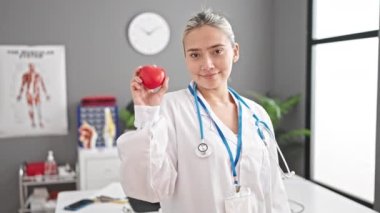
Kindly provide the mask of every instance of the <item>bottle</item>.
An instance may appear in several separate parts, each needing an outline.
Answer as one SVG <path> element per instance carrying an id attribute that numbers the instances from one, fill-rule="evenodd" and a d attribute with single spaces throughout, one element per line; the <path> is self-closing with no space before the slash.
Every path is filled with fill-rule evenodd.
<path id="1" fill-rule="evenodd" d="M 49 176 L 52 175 L 56 175 L 58 174 L 57 165 L 54 159 L 53 151 L 49 149 L 47 159 L 44 166 L 44 174 Z"/>

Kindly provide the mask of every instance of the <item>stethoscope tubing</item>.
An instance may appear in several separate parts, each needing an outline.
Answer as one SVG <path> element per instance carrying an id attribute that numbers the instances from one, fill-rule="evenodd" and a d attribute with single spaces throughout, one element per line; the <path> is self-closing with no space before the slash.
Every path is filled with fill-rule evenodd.
<path id="1" fill-rule="evenodd" d="M 283 177 L 288 178 L 289 178 L 295 175 L 295 171 L 290 171 L 290 169 L 284 156 L 277 142 L 273 133 L 267 123 L 261 120 L 256 114 L 250 107 L 236 91 L 230 87 L 228 89 L 236 99 L 246 107 L 252 114 L 252 115 L 255 120 L 255 125 L 257 128 L 257 132 L 260 138 L 264 144 L 267 148 L 268 150 L 268 144 L 265 137 L 264 133 L 263 133 L 263 129 L 269 134 L 270 138 L 274 141 L 276 149 L 280 156 L 281 160 L 284 164 L 286 171 L 286 173 L 282 171 L 282 170 L 279 164 L 278 165 L 279 168 L 282 173 Z M 188 88 L 190 92 L 194 97 L 195 104 L 196 106 L 197 112 L 200 112 L 198 101 L 206 111 L 209 115 L 209 112 L 207 112 L 207 108 L 201 100 L 196 94 L 196 85 L 197 84 L 193 83 L 193 87 L 191 87 L 191 83 L 188 87 Z M 200 113 L 197 113 L 200 129 L 201 139 L 202 143 L 204 143 L 204 139 L 203 126 L 200 115 Z M 219 132 L 220 130 L 216 124 L 216 126 Z M 231 159 L 232 154 L 230 153 L 229 154 Z M 231 161 L 235 163 L 235 167 L 237 162 Z M 263 128 L 264 129 L 260 128 L 260 124 Z M 224 137 L 223 134 L 220 136 Z M 241 128 L 238 129 L 241 131 Z M 238 150 L 239 152 L 240 154 L 240 150 Z M 271 158 L 273 158 L 272 155 Z M 240 115 L 241 117 L 241 112 Z M 220 131 L 219 134 L 221 133 Z"/>
<path id="2" fill-rule="evenodd" d="M 235 90 L 230 87 L 229 86 L 229 91 L 244 105 L 250 110 L 253 116 L 256 121 L 255 124 L 258 130 L 258 133 L 261 139 L 268 148 L 268 145 L 265 140 L 265 137 L 262 131 L 263 130 L 259 128 L 259 125 L 262 124 L 270 136 L 273 140 L 275 144 L 277 152 L 280 154 L 280 157 L 285 166 L 287 173 L 283 172 L 281 168 L 280 169 L 284 177 L 289 178 L 295 175 L 295 173 L 294 171 L 290 171 L 290 169 L 284 156 L 277 142 L 273 133 L 268 125 L 268 124 L 261 120 L 259 118 L 251 109 L 249 106 Z"/>
<path id="3" fill-rule="evenodd" d="M 232 174 L 233 172 L 234 184 L 238 185 L 239 180 L 238 182 L 236 167 L 238 163 L 240 157 L 242 145 L 242 118 L 241 116 L 242 112 L 242 108 L 240 102 L 239 104 L 238 123 L 239 127 L 238 134 L 238 140 L 236 154 L 235 159 L 233 156 L 229 146 L 227 140 L 224 135 L 220 128 L 217 124 L 214 119 L 211 119 L 218 132 L 219 136 L 221 137 L 222 141 L 225 146 L 228 153 L 231 164 Z M 193 94 L 197 111 L 199 125 L 200 127 L 201 140 L 201 144 L 205 144 L 204 139 L 203 126 L 200 114 L 200 110 L 199 103 L 205 111 L 209 116 L 211 118 L 211 114 L 206 106 L 203 102 L 197 95 L 197 90 L 196 85 L 195 83 L 192 89 L 190 85 L 189 86 L 189 91 Z M 201 151 L 199 148 L 201 146 L 198 146 L 198 150 Z"/>

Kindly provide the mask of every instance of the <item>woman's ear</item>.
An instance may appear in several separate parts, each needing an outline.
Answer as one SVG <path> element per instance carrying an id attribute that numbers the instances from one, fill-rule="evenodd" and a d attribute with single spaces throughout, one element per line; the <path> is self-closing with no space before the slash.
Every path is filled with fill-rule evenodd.
<path id="1" fill-rule="evenodd" d="M 235 43 L 233 49 L 233 63 L 236 63 L 238 61 L 239 57 L 239 44 L 237 43 Z"/>

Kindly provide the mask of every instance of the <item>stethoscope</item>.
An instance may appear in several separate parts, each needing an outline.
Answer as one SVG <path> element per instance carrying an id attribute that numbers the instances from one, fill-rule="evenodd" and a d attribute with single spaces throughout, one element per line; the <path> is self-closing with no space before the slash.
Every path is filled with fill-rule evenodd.
<path id="1" fill-rule="evenodd" d="M 289 167 L 284 157 L 282 152 L 277 143 L 275 137 L 267 123 L 266 123 L 260 119 L 243 99 L 236 91 L 229 87 L 228 89 L 231 94 L 238 100 L 238 137 L 236 155 L 234 158 L 225 137 L 223 133 L 220 128 L 212 117 L 207 107 L 203 102 L 201 98 L 198 97 L 197 92 L 197 86 L 194 81 L 193 86 L 189 85 L 188 88 L 191 94 L 193 95 L 200 129 L 200 135 L 201 141 L 196 149 L 196 154 L 200 157 L 208 157 L 212 152 L 208 146 L 205 142 L 204 137 L 204 133 L 202 119 L 200 113 L 200 105 L 211 119 L 218 132 L 219 136 L 221 137 L 222 141 L 226 148 L 229 155 L 230 160 L 234 179 L 234 183 L 236 187 L 236 191 L 239 191 L 240 187 L 239 182 L 237 176 L 236 167 L 240 156 L 242 144 L 242 104 L 251 112 L 253 117 L 255 120 L 255 125 L 258 134 L 260 138 L 268 150 L 268 143 L 272 141 L 275 145 L 277 150 L 280 155 L 281 159 L 285 166 L 286 172 L 282 170 L 278 163 L 283 178 L 290 178 L 295 175 L 295 171 L 290 171 Z M 269 154 L 271 160 L 274 160 L 272 156 Z"/>

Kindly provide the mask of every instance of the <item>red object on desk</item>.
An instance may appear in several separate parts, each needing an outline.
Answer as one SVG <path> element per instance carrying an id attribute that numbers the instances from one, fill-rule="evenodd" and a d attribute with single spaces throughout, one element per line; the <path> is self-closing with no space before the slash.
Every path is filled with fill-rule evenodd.
<path id="1" fill-rule="evenodd" d="M 44 173 L 44 168 L 45 162 L 29 162 L 31 163 L 26 163 L 25 169 L 26 171 L 27 176 L 43 175 Z"/>
<path id="2" fill-rule="evenodd" d="M 81 99 L 81 106 L 112 106 L 116 105 L 116 98 L 113 96 L 88 96 Z"/>

